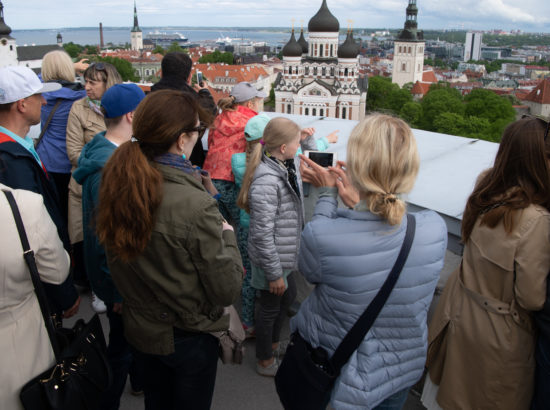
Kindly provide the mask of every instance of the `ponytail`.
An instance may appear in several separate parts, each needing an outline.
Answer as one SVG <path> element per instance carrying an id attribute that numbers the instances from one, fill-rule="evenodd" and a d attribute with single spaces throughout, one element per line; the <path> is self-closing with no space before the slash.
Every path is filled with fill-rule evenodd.
<path id="1" fill-rule="evenodd" d="M 236 106 L 238 105 L 235 100 L 235 97 L 231 96 L 220 99 L 218 102 L 218 108 L 222 110 L 223 111 L 234 111 L 236 110 Z"/>
<path id="2" fill-rule="evenodd" d="M 150 239 L 154 225 L 155 216 L 162 200 L 163 178 L 159 171 L 153 167 L 140 148 L 139 143 L 130 141 L 123 144 L 115 150 L 103 169 L 99 197 L 99 204 L 97 210 L 97 233 L 99 241 L 117 258 L 127 263 L 143 252 Z"/>
<path id="3" fill-rule="evenodd" d="M 393 194 L 367 193 L 366 202 L 371 213 L 378 215 L 385 220 L 391 225 L 396 225 L 400 223 L 406 211 L 406 203 Z"/>
<path id="4" fill-rule="evenodd" d="M 237 199 L 237 206 L 244 210 L 248 213 L 250 213 L 248 195 L 250 187 L 252 183 L 253 177 L 256 170 L 261 161 L 263 153 L 263 145 L 259 143 L 254 146 L 254 147 L 250 154 L 248 162 L 246 167 L 246 171 L 244 176 L 242 186 Z"/>

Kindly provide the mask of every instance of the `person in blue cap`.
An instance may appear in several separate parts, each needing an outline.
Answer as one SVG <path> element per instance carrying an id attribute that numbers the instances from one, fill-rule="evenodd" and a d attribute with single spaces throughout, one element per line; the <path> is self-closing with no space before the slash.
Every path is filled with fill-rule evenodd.
<path id="1" fill-rule="evenodd" d="M 113 282 L 108 268 L 106 254 L 95 233 L 94 216 L 98 201 L 102 170 L 105 164 L 117 147 L 125 143 L 131 143 L 133 114 L 138 105 L 145 96 L 144 92 L 134 83 L 114 85 L 105 92 L 101 100 L 101 108 L 104 115 L 106 130 L 95 135 L 91 142 L 85 145 L 79 158 L 77 167 L 72 176 L 82 187 L 82 201 L 84 236 L 84 259 L 92 290 L 105 302 L 110 326 L 108 356 L 113 372 L 113 382 L 111 388 L 103 395 L 101 408 L 107 410 L 119 409 L 120 399 L 130 370 L 131 383 L 134 375 L 131 366 L 136 369 L 135 379 L 139 379 L 139 370 L 134 364 L 129 345 L 124 336 L 121 313 L 122 307 L 122 299 Z M 132 383 L 132 391 L 136 393 L 142 389 Z"/>

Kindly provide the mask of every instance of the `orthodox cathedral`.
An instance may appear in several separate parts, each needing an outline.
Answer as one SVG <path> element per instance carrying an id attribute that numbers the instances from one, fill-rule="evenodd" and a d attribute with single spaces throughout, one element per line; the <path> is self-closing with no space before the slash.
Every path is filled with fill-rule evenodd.
<path id="1" fill-rule="evenodd" d="M 339 45 L 339 22 L 327 7 L 326 0 L 323 0 L 321 7 L 308 23 L 308 42 L 304 37 L 303 28 L 297 41 L 293 29 L 289 41 L 282 50 L 284 70 L 278 76 L 275 83 L 276 112 L 303 115 L 322 116 L 354 120 L 362 120 L 365 115 L 368 82 L 367 78 L 360 78 L 358 60 L 359 46 L 354 40 L 352 31 L 348 30 L 347 37 L 343 43 Z"/>

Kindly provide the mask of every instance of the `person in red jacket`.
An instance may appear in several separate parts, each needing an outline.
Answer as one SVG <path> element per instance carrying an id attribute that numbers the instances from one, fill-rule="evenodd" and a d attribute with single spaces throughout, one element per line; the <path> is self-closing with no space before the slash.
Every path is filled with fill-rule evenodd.
<path id="1" fill-rule="evenodd" d="M 218 107 L 223 111 L 216 118 L 208 136 L 208 151 L 203 168 L 209 172 L 213 182 L 220 195 L 219 199 L 220 211 L 226 220 L 231 221 L 238 226 L 239 222 L 239 209 L 236 204 L 238 192 L 231 166 L 231 158 L 233 154 L 245 152 L 246 146 L 246 140 L 244 134 L 244 129 L 249 119 L 257 115 L 263 106 L 263 99 L 268 96 L 263 92 L 258 90 L 248 82 L 241 82 L 232 89 L 230 97 L 222 99 L 218 102 Z"/>

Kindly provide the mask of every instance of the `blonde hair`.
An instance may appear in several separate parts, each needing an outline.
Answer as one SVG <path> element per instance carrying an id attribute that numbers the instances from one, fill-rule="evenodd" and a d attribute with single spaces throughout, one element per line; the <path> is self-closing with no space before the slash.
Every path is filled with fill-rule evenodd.
<path id="1" fill-rule="evenodd" d="M 223 111 L 235 111 L 237 108 L 237 106 L 242 106 L 247 105 L 248 102 L 253 101 L 259 97 L 254 97 L 248 100 L 240 102 L 235 102 L 235 97 L 231 96 L 223 98 L 221 98 L 217 104 L 219 109 Z"/>
<path id="2" fill-rule="evenodd" d="M 371 212 L 382 217 L 391 225 L 399 224 L 406 210 L 406 205 L 397 195 L 409 192 L 413 188 L 418 172 L 420 162 L 415 139 L 410 128 L 403 120 L 383 114 L 375 114 L 367 117 L 354 128 L 350 136 L 347 147 L 347 171 L 352 183 L 359 192 L 365 194 L 367 205 Z"/>
<path id="3" fill-rule="evenodd" d="M 243 178 L 242 186 L 237 199 L 237 206 L 250 213 L 248 196 L 249 190 L 252 183 L 253 177 L 256 170 L 261 161 L 264 150 L 269 152 L 278 149 L 284 144 L 288 144 L 300 134 L 300 127 L 292 121 L 283 117 L 276 117 L 269 121 L 264 130 L 262 139 L 263 143 L 256 144 L 249 156 L 245 174 Z"/>
<path id="4" fill-rule="evenodd" d="M 74 65 L 70 56 L 64 50 L 53 50 L 44 55 L 42 63 L 41 73 L 43 81 L 47 82 L 59 80 L 64 80 L 70 82 L 75 82 L 75 72 Z"/>

